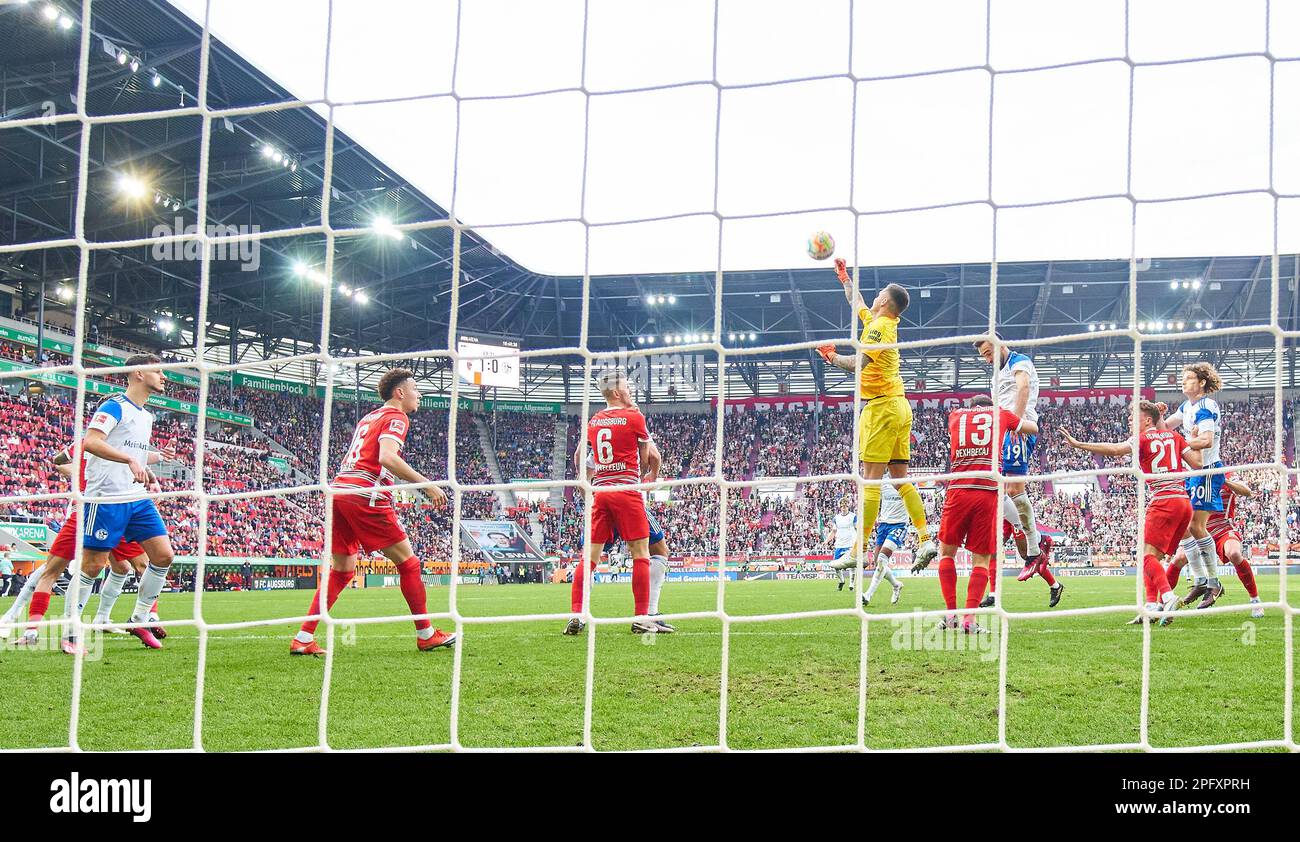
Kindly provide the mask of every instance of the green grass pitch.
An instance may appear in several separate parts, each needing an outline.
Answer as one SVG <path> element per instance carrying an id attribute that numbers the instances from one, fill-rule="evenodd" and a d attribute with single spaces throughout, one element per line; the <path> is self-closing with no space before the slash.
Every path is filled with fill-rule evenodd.
<path id="1" fill-rule="evenodd" d="M 1008 641 L 1007 740 L 1017 748 L 1138 742 L 1142 632 L 1125 613 L 1012 622 Z M 1285 637 L 1282 613 L 1274 608 L 1260 621 L 1241 614 L 1179 618 L 1172 627 L 1152 629 L 1150 739 L 1157 747 L 1283 739 Z M 860 623 L 852 616 L 732 625 L 726 743 L 734 749 L 853 744 L 857 740 Z M 335 607 L 338 617 L 394 616 L 393 623 L 338 627 L 327 736 L 333 748 L 440 744 L 450 741 L 452 651 L 419 653 L 397 589 L 348 590 Z M 633 636 L 625 626 L 601 626 L 597 636 L 592 737 L 599 750 L 707 746 L 719 743 L 721 623 L 687 619 L 668 637 Z M 581 742 L 587 640 L 561 635 L 561 622 L 466 625 L 459 717 L 460 741 L 468 747 L 571 746 Z M 872 748 L 893 748 L 997 742 L 998 650 L 954 649 L 959 636 L 911 636 L 912 624 L 870 623 L 865 741 Z M 210 750 L 277 749 L 316 745 L 324 660 L 288 656 L 291 624 L 212 633 L 208 645 L 202 725 L 203 747 Z M 148 750 L 192 747 L 198 655 L 197 630 L 173 624 L 163 651 L 147 651 L 132 638 L 105 638 L 99 659 L 84 663 L 78 743 L 89 750 Z M 73 659 L 47 648 L 27 651 L 0 648 L 0 749 L 67 746 Z M 853 595 L 836 592 L 834 581 L 737 582 L 726 585 L 727 609 L 734 614 L 768 614 L 852 606 Z M 461 586 L 458 603 L 467 616 L 564 612 L 568 602 L 568 585 Z M 309 591 L 206 594 L 203 609 L 209 622 L 245 621 L 306 613 Z M 1134 578 L 1068 578 L 1063 608 L 1132 603 Z M 668 583 L 662 607 L 675 612 L 713 610 L 718 590 L 711 584 Z M 886 586 L 871 609 L 872 613 L 941 606 L 936 578 L 908 578 L 900 605 L 890 609 Z M 1002 586 L 1008 611 L 1044 610 L 1047 588 L 1038 578 L 1022 585 L 1005 576 Z M 631 613 L 629 585 L 597 585 L 592 610 L 607 617 Z M 192 593 L 162 597 L 163 618 L 192 617 Z M 1277 599 L 1279 577 L 1260 576 L 1262 598 Z M 449 590 L 430 589 L 430 611 L 446 610 Z M 1224 605 L 1246 601 L 1239 583 L 1228 579 Z M 134 598 L 124 594 L 115 615 L 123 620 Z"/>

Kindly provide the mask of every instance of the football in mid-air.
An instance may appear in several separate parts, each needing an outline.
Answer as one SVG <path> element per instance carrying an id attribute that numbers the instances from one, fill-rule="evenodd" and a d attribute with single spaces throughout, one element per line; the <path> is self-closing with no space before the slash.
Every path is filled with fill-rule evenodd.
<path id="1" fill-rule="evenodd" d="M 835 244 L 832 236 L 828 233 L 824 231 L 819 231 L 812 235 L 808 240 L 807 249 L 809 256 L 816 260 L 825 260 L 831 257 L 834 253 Z"/>

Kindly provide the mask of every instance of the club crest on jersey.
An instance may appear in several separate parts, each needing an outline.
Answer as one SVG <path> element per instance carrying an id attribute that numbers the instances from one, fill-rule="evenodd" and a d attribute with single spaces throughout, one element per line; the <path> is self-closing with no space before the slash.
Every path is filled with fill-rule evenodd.
<path id="1" fill-rule="evenodd" d="M 102 541 L 107 539 L 108 535 L 107 530 L 103 529 L 99 529 L 95 531 L 95 536 L 97 539 Z"/>

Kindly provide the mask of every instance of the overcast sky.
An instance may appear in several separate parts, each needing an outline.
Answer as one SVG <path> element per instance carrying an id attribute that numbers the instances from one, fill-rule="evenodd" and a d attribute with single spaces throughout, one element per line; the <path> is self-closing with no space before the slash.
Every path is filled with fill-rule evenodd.
<path id="1" fill-rule="evenodd" d="M 591 92 L 705 81 L 666 90 L 592 96 L 589 112 L 582 92 L 461 102 L 457 174 L 457 110 L 450 89 L 465 98 L 530 93 L 583 85 L 583 0 L 463 0 L 458 64 L 455 0 L 335 0 L 328 97 L 335 103 L 402 97 L 420 100 L 336 108 L 336 125 L 438 203 L 454 213 L 530 271 L 548 274 L 583 274 L 584 233 L 582 224 L 496 225 L 582 217 L 595 224 L 692 213 L 681 220 L 594 226 L 589 234 L 591 274 L 713 271 L 720 260 L 717 212 L 726 216 L 780 213 L 778 218 L 723 221 L 721 260 L 727 270 L 810 267 L 805 240 L 817 229 L 831 232 L 845 257 L 865 265 L 985 262 L 994 257 L 993 212 L 987 204 L 897 213 L 890 211 L 960 202 L 1040 202 L 1130 191 L 1140 200 L 1269 188 L 1269 62 L 1261 56 L 1135 69 L 1131 172 L 1128 176 L 1129 68 L 1121 61 L 992 77 L 982 69 L 859 83 L 845 77 L 720 92 L 713 86 L 714 6 L 705 0 L 588 0 L 585 87 Z M 719 0 L 716 73 L 720 85 L 743 85 L 850 72 L 864 78 L 984 65 L 987 48 L 983 0 L 857 1 L 839 0 Z M 1260 51 L 1300 59 L 1300 1 L 1274 0 L 1267 26 L 1264 0 L 1130 0 L 1129 55 L 1139 63 Z M 1123 55 L 1124 0 L 993 0 L 989 60 L 997 71 Z M 325 95 L 326 2 L 212 0 L 212 33 L 302 100 Z M 1138 205 L 1138 257 L 1272 253 L 1273 199 L 1258 194 Z M 1001 261 L 1130 257 L 1131 205 L 1123 198 L 998 212 L 996 258 Z M 1300 193 L 1300 60 L 1276 64 L 1272 185 L 1280 193 Z M 1300 252 L 1300 199 L 1279 203 L 1279 251 Z M 201 23 L 204 0 L 172 0 Z M 585 208 L 583 190 L 584 134 L 588 143 Z M 993 95 L 991 177 L 989 111 Z"/>

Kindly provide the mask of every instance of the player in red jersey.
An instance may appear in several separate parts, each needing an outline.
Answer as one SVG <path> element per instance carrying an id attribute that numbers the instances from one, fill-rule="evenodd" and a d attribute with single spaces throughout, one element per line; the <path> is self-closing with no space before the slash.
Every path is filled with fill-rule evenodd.
<path id="1" fill-rule="evenodd" d="M 1255 492 L 1248 484 L 1236 478 L 1230 472 L 1225 475 L 1221 496 L 1224 511 L 1210 513 L 1206 526 L 1210 536 L 1214 539 L 1217 557 L 1233 565 L 1239 579 L 1247 591 L 1252 605 L 1260 602 L 1252 568 L 1243 551 L 1243 541 L 1234 524 L 1236 498 L 1241 497 L 1253 497 Z M 1203 598 L 1197 609 L 1211 607 L 1223 593 L 1222 587 L 1213 588 L 1202 584 L 1194 587 L 1182 601 L 1182 606 L 1187 607 L 1199 597 Z M 1175 555 L 1166 569 L 1167 582 L 1171 588 L 1176 588 L 1182 571 L 1187 562 L 1186 552 L 1180 547 L 1179 553 Z M 1264 616 L 1263 608 L 1255 607 L 1250 615 L 1256 619 Z"/>
<path id="2" fill-rule="evenodd" d="M 400 454 L 409 430 L 409 414 L 419 408 L 421 395 L 412 370 L 396 368 L 383 374 L 376 389 L 384 404 L 363 417 L 358 423 L 347 452 L 331 487 L 340 491 L 332 496 L 331 569 L 327 582 L 327 607 L 331 607 L 354 576 L 359 551 L 380 551 L 397 566 L 400 589 L 413 616 L 428 613 L 421 564 L 395 514 L 392 492 L 384 489 L 396 481 L 423 484 L 422 491 L 437 509 L 447 504 L 446 494 L 404 461 Z M 454 644 L 457 636 L 434 628 L 427 618 L 415 619 L 418 651 L 427 651 Z M 313 640 L 319 620 L 306 620 L 291 643 L 290 655 L 322 655 L 327 652 Z M 320 590 L 318 586 L 308 613 L 316 616 L 320 610 Z"/>
<path id="3" fill-rule="evenodd" d="M 1143 573 L 1146 589 L 1148 611 L 1174 612 L 1179 600 L 1169 585 L 1160 558 L 1175 554 L 1192 517 L 1192 509 L 1184 481 L 1180 479 L 1159 479 L 1157 475 L 1182 471 L 1183 462 L 1195 469 L 1203 467 L 1200 451 L 1190 446 L 1179 432 L 1159 429 L 1163 411 L 1157 403 L 1143 400 L 1139 404 L 1134 424 L 1140 467 L 1144 474 L 1157 476 L 1147 479 L 1148 503 L 1145 515 Z M 1121 457 L 1132 453 L 1133 439 L 1117 443 L 1079 442 L 1062 426 L 1061 432 L 1069 446 L 1104 456 Z M 1167 625 L 1173 617 L 1164 617 L 1160 625 Z"/>
<path id="4" fill-rule="evenodd" d="M 651 565 L 649 550 L 649 522 L 641 491 L 619 487 L 657 480 L 661 457 L 649 433 L 644 416 L 635 405 L 625 373 L 620 368 L 600 371 L 596 380 L 608 406 L 590 417 L 587 432 L 587 444 L 594 458 L 593 487 L 591 510 L 591 540 L 586 549 L 587 561 L 575 568 L 571 590 L 571 609 L 575 615 L 566 625 L 565 634 L 577 634 L 584 626 L 581 615 L 586 578 L 594 572 L 605 543 L 617 535 L 624 541 L 633 560 L 632 581 L 635 619 L 632 632 L 654 634 L 663 631 L 650 615 Z M 580 466 L 586 463 L 581 447 L 574 455 L 575 463 Z"/>
<path id="5" fill-rule="evenodd" d="M 964 545 L 972 557 L 972 568 L 967 590 L 966 609 L 975 609 L 983 597 L 988 580 L 990 559 L 996 555 L 1002 513 L 999 507 L 996 481 L 989 478 L 972 477 L 952 480 L 948 486 L 940 522 L 939 540 L 940 544 L 939 579 L 947 610 L 955 611 L 957 607 L 957 576 L 955 560 L 958 547 Z M 1039 431 L 1036 424 L 1005 409 L 995 409 L 991 397 L 981 395 L 970 399 L 970 407 L 953 410 L 948 417 L 951 472 L 993 471 L 995 416 L 1000 432 L 1015 431 L 1025 435 L 1035 435 Z M 959 626 L 968 634 L 986 632 L 974 620 L 973 615 L 966 614 Z M 956 613 L 947 616 L 941 623 L 941 628 L 958 628 Z M 919 561 L 913 568 L 914 573 L 927 565 Z"/>
<path id="6" fill-rule="evenodd" d="M 50 547 L 45 563 L 32 572 L 22 594 L 12 608 L 19 608 L 24 599 L 28 600 L 28 625 L 23 634 L 12 642 L 17 646 L 31 646 L 37 642 L 38 630 L 35 624 L 43 620 L 48 610 L 53 588 L 76 555 L 77 504 L 70 502 L 62 525 Z M 110 570 L 100 594 L 100 604 L 94 623 L 108 622 L 113 605 L 133 570 L 142 575 L 149 560 L 140 544 L 123 540 L 110 553 Z M 68 446 L 56 453 L 51 460 L 58 472 L 71 481 L 74 476 L 72 447 Z M 78 586 L 79 603 L 76 616 L 80 616 L 91 594 L 94 579 L 82 576 Z M 149 454 L 148 465 L 175 459 L 175 450 L 169 446 Z M 80 490 L 85 491 L 85 456 L 84 452 L 77 481 Z M 62 645 L 64 653 L 75 654 L 78 646 L 65 638 Z M 156 639 L 166 638 L 165 629 L 159 624 L 150 629 Z M 150 471 L 149 491 L 160 491 L 157 479 Z M 150 611 L 150 621 L 158 622 L 156 600 Z M 109 629 L 110 633 L 127 634 L 123 629 Z M 17 615 L 6 614 L 4 619 L 8 621 Z M 3 630 L 0 637 L 8 638 L 8 630 Z"/>

